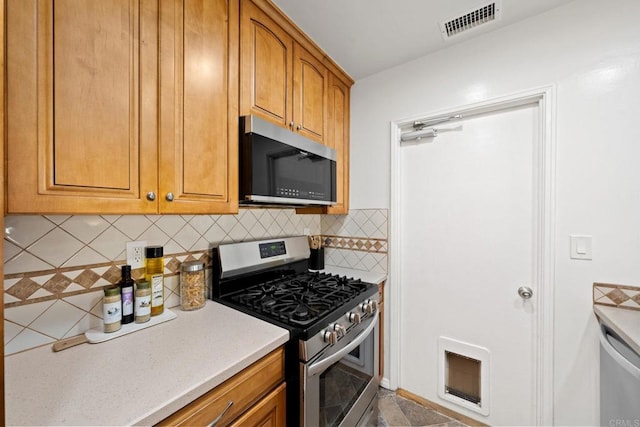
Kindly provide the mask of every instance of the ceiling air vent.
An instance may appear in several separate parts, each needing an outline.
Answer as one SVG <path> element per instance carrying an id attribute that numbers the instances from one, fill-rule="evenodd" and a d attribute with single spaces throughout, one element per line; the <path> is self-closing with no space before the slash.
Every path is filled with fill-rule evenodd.
<path id="1" fill-rule="evenodd" d="M 440 26 L 443 37 L 445 40 L 477 27 L 494 21 L 500 19 L 501 15 L 501 11 L 500 2 L 495 1 L 470 11 L 462 15 L 445 22 L 441 22 Z"/>

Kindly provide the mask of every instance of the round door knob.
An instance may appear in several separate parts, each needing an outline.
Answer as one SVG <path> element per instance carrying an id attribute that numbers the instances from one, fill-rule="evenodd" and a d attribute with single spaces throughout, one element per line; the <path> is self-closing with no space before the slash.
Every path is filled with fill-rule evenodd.
<path id="1" fill-rule="evenodd" d="M 525 299 L 529 299 L 531 298 L 533 294 L 533 290 L 530 288 L 526 286 L 522 286 L 518 289 L 518 293 L 521 298 Z"/>
<path id="2" fill-rule="evenodd" d="M 166 200 L 170 202 L 174 200 L 174 196 L 173 193 L 170 192 L 166 194 Z"/>
<path id="3" fill-rule="evenodd" d="M 300 124 L 296 126 L 296 128 L 299 132 L 302 128 L 302 127 Z"/>
<path id="4" fill-rule="evenodd" d="M 156 195 L 155 192 L 151 191 L 147 193 L 147 196 L 146 196 L 149 201 L 154 201 L 156 199 Z"/>
<path id="5" fill-rule="evenodd" d="M 289 124 L 289 126 L 292 130 L 294 127 L 294 123 L 292 120 Z"/>

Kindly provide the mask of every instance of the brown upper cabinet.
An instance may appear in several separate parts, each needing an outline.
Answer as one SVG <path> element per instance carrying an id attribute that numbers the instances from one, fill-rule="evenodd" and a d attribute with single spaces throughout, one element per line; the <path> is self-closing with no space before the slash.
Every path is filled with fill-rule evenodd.
<path id="1" fill-rule="evenodd" d="M 239 13 L 237 0 L 90 0 L 7 0 L 7 213 L 237 213 L 238 65 Z"/>
<path id="2" fill-rule="evenodd" d="M 265 11 L 249 0 L 242 0 L 241 7 L 240 109 L 242 115 L 255 114 L 280 126 L 301 134 L 320 143 L 326 143 L 327 131 L 328 71 L 319 59 L 302 46 L 293 35 L 284 29 Z"/>
<path id="3" fill-rule="evenodd" d="M 335 149 L 337 154 L 337 204 L 332 207 L 297 210 L 300 213 L 348 214 L 349 186 L 349 130 L 350 88 L 354 81 L 338 67 L 309 39 L 269 0 L 241 0 L 240 13 L 240 115 L 253 114 Z"/>
<path id="4" fill-rule="evenodd" d="M 349 121 L 350 87 L 332 73 L 329 78 L 328 103 L 329 132 L 327 140 L 328 145 L 336 151 L 337 158 L 336 159 L 337 202 L 334 206 L 325 208 L 327 214 L 348 214 L 349 208 L 349 169 L 350 165 L 349 152 Z"/>

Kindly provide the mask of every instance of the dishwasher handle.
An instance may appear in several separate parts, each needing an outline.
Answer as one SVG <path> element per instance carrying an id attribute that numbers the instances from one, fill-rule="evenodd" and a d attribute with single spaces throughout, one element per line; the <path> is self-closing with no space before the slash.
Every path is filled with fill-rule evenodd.
<path id="1" fill-rule="evenodd" d="M 640 368 L 635 365 L 631 362 L 612 346 L 607 337 L 607 334 L 618 341 L 623 345 L 627 346 L 625 343 L 609 332 L 609 329 L 604 325 L 600 323 L 600 335 L 599 337 L 602 348 L 622 367 L 630 374 L 637 379 L 640 380 Z"/>

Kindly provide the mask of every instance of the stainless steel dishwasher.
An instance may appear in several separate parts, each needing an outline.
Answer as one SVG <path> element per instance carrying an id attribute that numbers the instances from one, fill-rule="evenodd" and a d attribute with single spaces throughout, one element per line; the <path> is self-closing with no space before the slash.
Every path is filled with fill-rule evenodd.
<path id="1" fill-rule="evenodd" d="M 602 426 L 640 426 L 640 355 L 636 352 L 613 331 L 601 323 L 600 328 L 600 418 Z"/>

